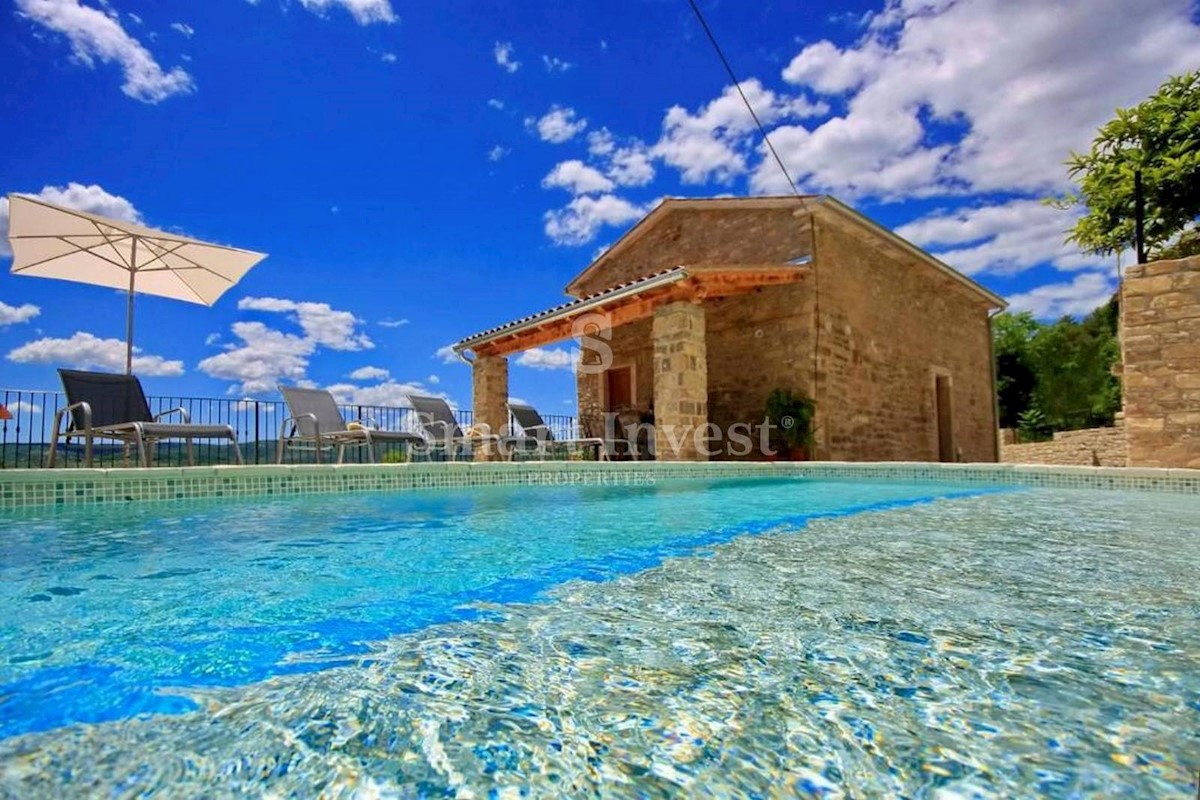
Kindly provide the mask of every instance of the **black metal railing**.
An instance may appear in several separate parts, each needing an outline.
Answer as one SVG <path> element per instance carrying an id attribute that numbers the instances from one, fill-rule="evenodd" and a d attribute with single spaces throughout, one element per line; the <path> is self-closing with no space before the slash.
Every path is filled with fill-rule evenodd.
<path id="1" fill-rule="evenodd" d="M 181 407 L 187 410 L 193 424 L 228 424 L 235 429 L 246 464 L 274 464 L 280 425 L 289 415 L 286 404 L 280 400 L 234 399 L 175 396 L 147 396 L 153 414 Z M 0 388 L 0 468 L 36 468 L 46 466 L 56 412 L 67 404 L 62 392 Z M 416 412 L 411 408 L 341 403 L 340 408 L 346 420 L 365 420 L 370 427 L 384 430 L 420 432 Z M 234 460 L 227 444 L 218 440 L 194 443 L 196 464 L 229 464 Z M 99 440 L 94 443 L 94 464 L 98 467 L 123 466 L 127 460 L 122 443 Z M 161 442 L 156 449 L 154 463 L 161 466 L 186 465 L 184 442 Z M 563 415 L 548 415 L 543 418 L 557 440 L 574 438 L 577 429 L 575 417 Z M 84 466 L 84 440 L 80 437 L 58 446 L 61 466 Z M 379 444 L 379 461 L 394 462 L 407 458 L 402 444 Z M 365 448 L 351 448 L 346 451 L 346 461 L 365 464 L 369 459 Z M 292 450 L 287 455 L 287 463 L 315 460 L 312 451 Z M 464 428 L 472 424 L 471 410 L 455 410 L 456 419 Z M 509 431 L 520 431 L 519 427 L 510 419 Z M 129 465 L 136 464 L 136 454 L 130 455 Z M 63 419 L 64 429 L 70 421 Z"/>

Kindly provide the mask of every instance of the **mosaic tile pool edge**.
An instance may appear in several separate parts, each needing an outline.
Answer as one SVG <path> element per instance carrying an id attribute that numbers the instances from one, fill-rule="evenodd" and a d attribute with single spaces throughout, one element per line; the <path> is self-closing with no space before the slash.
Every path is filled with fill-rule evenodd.
<path id="1" fill-rule="evenodd" d="M 826 462 L 780 463 L 705 463 L 631 462 L 625 463 L 529 462 L 525 463 L 460 463 L 381 465 L 309 465 L 135 469 L 6 470 L 0 473 L 0 511 L 49 505 L 86 505 L 98 503 L 175 500 L 218 497 L 245 497 L 511 485 L 638 485 L 665 480 L 695 478 L 787 476 L 814 478 L 886 480 L 1120 490 L 1200 494 L 1200 470 L 1145 469 L 998 464 L 864 463 Z"/>

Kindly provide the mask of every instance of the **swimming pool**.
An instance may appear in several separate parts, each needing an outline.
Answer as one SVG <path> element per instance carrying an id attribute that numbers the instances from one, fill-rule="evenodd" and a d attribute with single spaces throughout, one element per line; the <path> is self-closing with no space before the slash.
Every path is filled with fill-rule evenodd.
<path id="1" fill-rule="evenodd" d="M 477 794 L 523 788 L 533 795 L 705 793 L 715 795 L 957 792 L 960 796 L 1059 795 L 1186 796 L 1200 742 L 1200 497 L 875 481 L 739 478 L 300 497 L 254 501 L 118 505 L 2 516 L 0 726 L 0 791 L 23 797 L 159 790 L 343 796 Z"/>

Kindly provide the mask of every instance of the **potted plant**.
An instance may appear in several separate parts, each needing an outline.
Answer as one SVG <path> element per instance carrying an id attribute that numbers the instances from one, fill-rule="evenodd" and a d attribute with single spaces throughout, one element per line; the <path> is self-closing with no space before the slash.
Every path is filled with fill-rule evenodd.
<path id="1" fill-rule="evenodd" d="M 765 409 L 766 421 L 770 426 L 770 443 L 777 456 L 792 460 L 808 460 L 813 439 L 813 419 L 815 411 L 815 403 L 811 398 L 794 394 L 789 390 L 777 389 L 768 396 Z"/>

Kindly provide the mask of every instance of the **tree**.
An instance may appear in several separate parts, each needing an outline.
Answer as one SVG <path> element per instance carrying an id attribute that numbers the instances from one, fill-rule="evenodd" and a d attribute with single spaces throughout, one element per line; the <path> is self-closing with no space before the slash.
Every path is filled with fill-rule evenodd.
<path id="1" fill-rule="evenodd" d="M 1065 317 L 1051 324 L 1040 323 L 1029 313 L 997 315 L 993 329 L 997 367 L 997 387 L 1001 427 L 1020 427 L 1026 434 L 1047 435 L 1051 432 L 1111 424 L 1121 404 L 1120 383 L 1111 370 L 1119 358 L 1119 345 L 1117 337 L 1117 304 L 1115 299 L 1094 311 L 1081 321 Z"/>
<path id="2" fill-rule="evenodd" d="M 1115 118 L 1102 127 L 1087 154 L 1073 153 L 1068 161 L 1069 175 L 1079 183 L 1080 193 L 1060 199 L 1065 206 L 1083 202 L 1088 210 L 1069 233 L 1068 240 L 1089 252 L 1106 255 L 1135 246 L 1134 174 L 1141 171 L 1144 197 L 1144 234 L 1146 251 L 1156 258 L 1168 253 L 1176 257 L 1200 252 L 1200 239 L 1196 235 L 1196 223 L 1200 215 L 1200 70 L 1167 79 L 1154 95 L 1133 108 L 1117 110 Z"/>
<path id="3" fill-rule="evenodd" d="M 993 324 L 994 345 L 997 371 L 997 388 L 1000 426 L 1007 428 L 1019 427 L 1021 414 L 1029 408 L 1036 385 L 1036 379 L 1030 353 L 1030 346 L 1033 338 L 1041 326 L 1029 312 L 1016 314 L 1003 313 L 995 317 Z"/>

